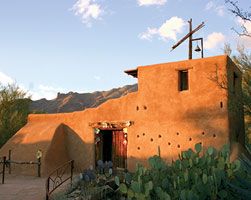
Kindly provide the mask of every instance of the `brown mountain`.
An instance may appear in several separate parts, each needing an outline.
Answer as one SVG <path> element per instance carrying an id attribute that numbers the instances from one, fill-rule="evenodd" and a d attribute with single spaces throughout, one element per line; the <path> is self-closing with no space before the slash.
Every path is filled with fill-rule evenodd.
<path id="1" fill-rule="evenodd" d="M 66 94 L 60 93 L 59 92 L 56 98 L 52 100 L 42 99 L 34 101 L 32 101 L 30 107 L 30 111 L 34 113 L 55 113 L 70 112 L 83 110 L 87 108 L 91 108 L 96 107 L 108 100 L 111 99 L 118 98 L 127 94 L 131 92 L 137 91 L 139 85 L 136 84 L 132 85 L 127 85 L 123 87 L 119 88 L 115 88 L 108 91 L 98 91 L 91 93 L 84 93 L 80 94 L 75 92 L 70 92 Z"/>

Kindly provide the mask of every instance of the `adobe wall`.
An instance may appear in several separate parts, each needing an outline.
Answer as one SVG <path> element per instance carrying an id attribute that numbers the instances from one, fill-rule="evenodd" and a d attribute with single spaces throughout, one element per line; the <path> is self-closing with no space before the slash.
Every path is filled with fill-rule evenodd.
<path id="1" fill-rule="evenodd" d="M 27 124 L 14 135 L 0 150 L 0 156 L 8 156 L 8 150 L 12 149 L 12 160 L 32 161 L 37 160 L 35 156 L 38 149 L 41 149 L 43 153 L 42 162 L 42 175 L 45 176 L 49 174 L 55 167 L 70 159 L 75 159 L 75 170 L 80 171 L 87 168 L 91 165 L 94 165 L 94 133 L 93 128 L 89 126 L 89 122 L 106 121 L 119 121 L 130 120 L 135 121 L 134 112 L 132 112 L 133 105 L 137 96 L 137 93 L 131 93 L 118 99 L 113 99 L 106 102 L 97 108 L 93 108 L 78 112 L 57 114 L 33 114 L 29 115 Z M 13 172 L 19 173 L 36 175 L 36 168 L 32 167 L 18 166 L 14 165 Z"/>
<path id="2" fill-rule="evenodd" d="M 244 146 L 245 142 L 245 137 L 244 118 L 244 114 L 242 96 L 242 73 L 229 57 L 228 59 L 228 64 L 227 79 L 228 79 L 227 83 L 228 93 L 228 107 L 229 113 L 228 118 L 229 116 L 229 121 L 230 139 L 232 143 L 237 142 Z M 234 78 L 234 73 L 238 77 Z"/>
<path id="3" fill-rule="evenodd" d="M 227 98 L 227 91 L 219 87 L 214 80 L 216 66 L 219 74 L 226 74 L 227 56 L 215 57 L 195 60 L 154 65 L 138 68 L 139 86 L 139 91 L 137 105 L 141 108 L 138 112 L 140 118 L 136 126 L 131 127 L 133 133 L 131 136 L 129 130 L 129 138 L 133 137 L 130 143 L 128 143 L 128 157 L 132 156 L 138 158 L 146 158 L 157 152 L 158 145 L 161 151 L 161 156 L 165 158 L 169 161 L 173 158 L 177 157 L 178 153 L 189 148 L 193 148 L 195 143 L 201 142 L 205 146 L 213 146 L 220 148 L 224 144 L 229 142 L 229 132 Z M 178 70 L 189 69 L 189 91 L 178 91 Z M 134 163 L 129 162 L 129 166 L 133 167 Z M 146 111 L 142 108 L 146 106 Z M 221 108 L 221 101 L 223 106 Z"/>
<path id="4" fill-rule="evenodd" d="M 47 120 L 42 120 L 38 123 L 30 121 L 11 138 L 0 150 L 0 156 L 8 156 L 8 151 L 11 150 L 11 160 L 18 161 L 37 161 L 36 154 L 37 150 L 40 149 L 45 152 L 49 149 L 50 143 L 55 133 L 59 134 L 62 133 L 62 129 L 60 127 L 60 123 L 52 120 L 49 124 Z M 37 165 L 20 165 L 12 164 L 12 173 L 27 174 L 33 175 L 37 175 Z M 44 156 L 42 159 L 42 163 L 44 163 Z M 44 170 L 42 168 L 42 173 Z M 57 148 L 60 149 L 60 147 Z"/>
<path id="5" fill-rule="evenodd" d="M 77 171 L 87 168 L 91 165 L 94 165 L 94 131 L 89 125 L 90 122 L 106 121 L 122 121 L 129 120 L 135 123 L 128 128 L 128 160 L 127 162 L 129 170 L 133 170 L 136 162 L 141 162 L 146 163 L 147 157 L 157 154 L 158 146 L 160 147 L 162 157 L 168 161 L 176 158 L 181 151 L 189 148 L 193 148 L 195 143 L 202 142 L 206 147 L 211 145 L 219 148 L 224 144 L 229 142 L 229 131 L 227 97 L 227 91 L 221 88 L 212 80 L 217 66 L 221 75 L 226 73 L 227 56 L 220 56 L 210 58 L 154 65 L 138 68 L 139 86 L 138 92 L 131 93 L 123 97 L 110 100 L 96 108 L 88 109 L 83 111 L 63 114 L 49 114 L 29 115 L 28 123 L 12 138 L 8 142 L 0 151 L 0 155 L 7 154 L 8 149 L 13 148 L 13 152 L 15 151 L 14 159 L 29 159 L 33 158 L 37 149 L 42 149 L 44 155 L 43 159 L 43 174 L 45 175 L 52 169 L 49 169 L 55 159 L 58 164 L 67 159 L 74 159 Z M 178 70 L 189 68 L 189 91 L 178 92 Z M 14 139 L 20 135 L 23 135 L 18 140 Z M 54 147 L 60 145 L 61 150 Z M 62 129 L 60 124 L 64 124 Z M 61 156 L 61 160 L 56 157 Z"/>

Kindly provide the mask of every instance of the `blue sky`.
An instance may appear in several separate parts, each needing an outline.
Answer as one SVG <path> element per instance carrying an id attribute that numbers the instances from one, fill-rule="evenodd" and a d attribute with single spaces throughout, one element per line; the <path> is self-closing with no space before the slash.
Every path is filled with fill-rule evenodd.
<path id="1" fill-rule="evenodd" d="M 170 52 L 171 46 L 188 32 L 188 19 L 193 18 L 193 27 L 205 20 L 206 26 L 193 37 L 203 37 L 205 44 L 205 57 L 222 54 L 222 49 L 225 42 L 230 43 L 234 49 L 237 43 L 245 44 L 247 49 L 251 48 L 250 38 L 238 38 L 230 28 L 234 27 L 238 28 L 242 22 L 230 14 L 223 0 L 108 0 L 70 0 L 66 1 L 58 0 L 45 0 L 41 1 L 27 0 L 15 0 L 9 1 L 5 0 L 0 2 L 0 83 L 5 84 L 15 82 L 23 89 L 27 90 L 33 99 L 45 98 L 52 99 L 56 97 L 57 92 L 90 92 L 98 90 L 105 90 L 137 82 L 137 80 L 123 73 L 124 70 L 139 66 L 187 59 L 187 41 L 174 51 Z M 241 0 L 241 6 L 245 8 L 250 7 L 250 0 Z M 245 23 L 246 28 L 251 32 L 251 23 Z M 194 58 L 199 57 L 199 54 L 194 53 Z"/>

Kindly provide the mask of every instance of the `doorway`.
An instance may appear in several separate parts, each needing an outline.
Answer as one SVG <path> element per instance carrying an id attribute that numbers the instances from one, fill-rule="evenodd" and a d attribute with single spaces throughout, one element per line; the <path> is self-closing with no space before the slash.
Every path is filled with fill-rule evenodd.
<path id="1" fill-rule="evenodd" d="M 102 151 L 101 149 L 103 163 L 104 162 L 112 161 L 112 148 L 113 150 L 112 143 L 112 131 L 102 131 L 101 134 L 102 132 L 101 140 L 103 140 Z"/>
<path id="2" fill-rule="evenodd" d="M 112 161 L 114 168 L 126 168 L 127 148 L 127 139 L 123 130 L 114 129 L 111 129 L 107 130 L 102 130 L 97 134 L 95 134 L 95 145 L 95 162 L 96 164 L 98 160 L 102 160 L 104 162 L 108 161 Z"/>

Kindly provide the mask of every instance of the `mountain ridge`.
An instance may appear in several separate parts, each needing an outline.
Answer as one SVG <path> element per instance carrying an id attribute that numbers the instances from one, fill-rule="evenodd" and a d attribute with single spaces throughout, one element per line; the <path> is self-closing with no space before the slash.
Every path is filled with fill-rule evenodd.
<path id="1" fill-rule="evenodd" d="M 136 84 L 132 85 L 126 85 L 122 87 L 116 88 L 110 89 L 112 90 L 102 91 L 97 91 L 90 93 L 80 93 L 74 92 L 62 93 L 58 93 L 56 98 L 51 100 L 48 100 L 44 98 L 39 100 L 33 101 L 31 102 L 30 107 L 30 112 L 35 113 L 64 113 L 84 110 L 88 108 L 93 108 L 98 106 L 110 99 L 113 99 L 118 98 L 124 96 L 129 93 L 134 92 L 138 90 L 138 86 L 139 85 Z"/>

